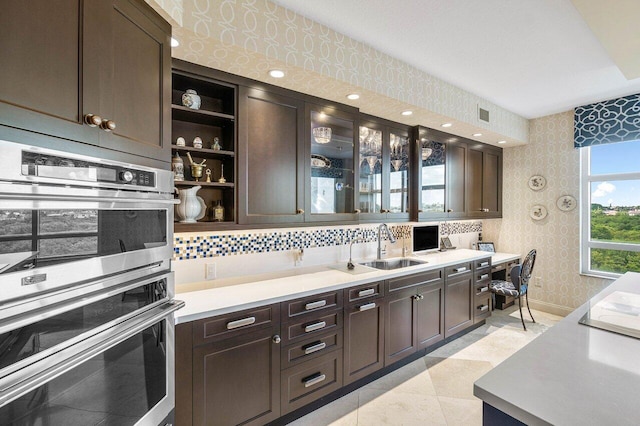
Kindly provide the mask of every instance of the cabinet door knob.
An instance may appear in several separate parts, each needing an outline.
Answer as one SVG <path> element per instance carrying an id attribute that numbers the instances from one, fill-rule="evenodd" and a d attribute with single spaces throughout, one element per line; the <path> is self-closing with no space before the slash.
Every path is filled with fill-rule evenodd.
<path id="1" fill-rule="evenodd" d="M 451 209 L 447 209 L 448 214 L 449 213 L 453 212 L 453 210 Z"/>
<path id="2" fill-rule="evenodd" d="M 361 210 L 359 209 L 355 209 L 354 212 L 356 214 L 360 214 L 361 212 Z"/>
<path id="3" fill-rule="evenodd" d="M 281 341 L 281 337 L 278 335 L 274 335 L 272 339 L 274 343 L 279 344 Z"/>
<path id="4" fill-rule="evenodd" d="M 97 115 L 93 114 L 85 114 L 84 119 L 84 123 L 90 126 L 91 127 L 96 127 L 102 124 L 103 121 L 101 117 Z"/>
<path id="5" fill-rule="evenodd" d="M 302 209 L 297 209 L 296 212 L 296 214 L 304 214 L 304 210 Z"/>
<path id="6" fill-rule="evenodd" d="M 418 209 L 418 212 L 421 213 L 424 211 L 422 209 Z"/>
<path id="7" fill-rule="evenodd" d="M 104 119 L 100 124 L 101 129 L 102 129 L 108 132 L 113 131 L 116 127 L 116 123 L 112 120 Z"/>

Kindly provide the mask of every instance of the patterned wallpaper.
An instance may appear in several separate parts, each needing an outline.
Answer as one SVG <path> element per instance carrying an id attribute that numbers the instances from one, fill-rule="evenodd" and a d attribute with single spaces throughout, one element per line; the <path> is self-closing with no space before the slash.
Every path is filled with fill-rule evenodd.
<path id="1" fill-rule="evenodd" d="M 523 142 L 528 141 L 528 120 L 501 108 L 490 102 L 408 65 L 365 44 L 350 38 L 266 0 L 146 0 L 174 24 L 173 35 L 182 43 L 171 51 L 174 57 L 343 103 L 352 103 L 344 97 L 356 89 L 367 102 L 353 103 L 364 112 L 406 123 L 434 127 L 449 119 L 456 119 L 461 124 L 451 131 L 467 137 L 478 127 L 484 128 L 486 140 L 502 135 L 513 140 Z M 477 120 L 477 106 L 491 111 L 491 125 Z M 276 80 L 267 75 L 267 71 L 275 67 L 285 69 L 288 78 Z M 415 114 L 409 119 L 400 116 L 399 112 L 408 108 L 415 109 Z"/>
<path id="2" fill-rule="evenodd" d="M 533 305 L 552 312 L 567 313 L 582 304 L 607 285 L 611 281 L 579 275 L 580 231 L 580 218 L 579 207 L 569 212 L 563 212 L 556 207 L 556 200 L 563 195 L 571 195 L 579 200 L 580 172 L 579 150 L 573 147 L 573 111 L 531 120 L 529 145 L 503 150 L 503 219 L 483 220 L 483 235 L 485 241 L 494 241 L 499 252 L 525 253 L 536 247 L 538 254 L 533 275 L 541 279 L 542 287 L 529 286 L 529 295 Z M 546 178 L 547 185 L 540 191 L 532 191 L 528 185 L 529 177 L 539 174 Z M 547 218 L 537 221 L 532 220 L 529 215 L 530 209 L 537 204 L 544 205 L 548 211 Z"/>
<path id="3" fill-rule="evenodd" d="M 349 244 L 353 239 L 358 238 L 365 243 L 377 241 L 377 225 L 346 226 L 333 227 L 329 226 L 320 228 L 293 228 L 273 230 L 252 230 L 228 232 L 216 232 L 199 235 L 189 234 L 174 234 L 174 260 L 180 260 L 261 253 L 284 251 L 300 248 L 335 247 Z M 473 232 L 482 232 L 482 221 L 465 221 L 463 222 L 445 222 L 441 224 L 440 232 L 443 236 Z M 389 226 L 395 238 L 411 238 L 411 225 L 407 224 Z"/>

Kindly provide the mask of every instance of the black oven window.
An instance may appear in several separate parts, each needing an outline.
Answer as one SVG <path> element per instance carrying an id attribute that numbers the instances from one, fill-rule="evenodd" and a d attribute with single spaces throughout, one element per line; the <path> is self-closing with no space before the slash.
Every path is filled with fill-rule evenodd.
<path id="1" fill-rule="evenodd" d="M 102 256 L 166 245 L 167 219 L 167 210 L 93 210 L 77 209 L 61 210 L 50 209 L 42 210 L 0 210 L 0 273 L 43 265 L 57 263 L 98 256 Z"/>

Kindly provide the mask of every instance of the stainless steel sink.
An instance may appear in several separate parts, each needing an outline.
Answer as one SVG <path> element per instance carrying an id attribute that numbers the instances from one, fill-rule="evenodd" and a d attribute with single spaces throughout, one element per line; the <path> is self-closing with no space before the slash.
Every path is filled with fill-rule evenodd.
<path id="1" fill-rule="evenodd" d="M 378 269 L 385 270 L 391 270 L 423 264 L 427 262 L 408 258 L 398 258 L 400 259 L 379 260 L 375 260 L 367 262 L 359 263 L 361 265 Z"/>

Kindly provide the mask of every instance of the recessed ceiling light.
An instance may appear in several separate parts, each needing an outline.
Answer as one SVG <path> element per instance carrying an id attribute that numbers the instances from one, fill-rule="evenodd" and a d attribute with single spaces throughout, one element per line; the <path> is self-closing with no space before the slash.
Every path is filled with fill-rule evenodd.
<path id="1" fill-rule="evenodd" d="M 284 71 L 275 69 L 269 71 L 269 75 L 274 78 L 283 78 L 285 75 Z"/>
<path id="2" fill-rule="evenodd" d="M 473 135 L 474 137 L 478 137 L 482 136 L 482 133 L 474 133 Z"/>
<path id="3" fill-rule="evenodd" d="M 400 113 L 404 116 L 409 116 L 413 114 L 413 111 L 409 110 L 407 110 Z"/>
<path id="4" fill-rule="evenodd" d="M 498 141 L 498 144 L 505 144 L 508 142 L 505 140 L 500 140 L 502 141 Z"/>
<path id="5" fill-rule="evenodd" d="M 360 95 L 353 93 L 354 94 L 348 94 L 347 97 L 349 100 L 356 100 L 360 98 Z"/>
<path id="6" fill-rule="evenodd" d="M 171 37 L 170 46 L 173 47 L 178 47 L 180 44 L 178 40 L 173 37 Z"/>
<path id="7" fill-rule="evenodd" d="M 451 123 L 443 123 L 441 126 L 441 127 L 448 128 L 448 127 L 452 127 L 453 124 Z"/>

